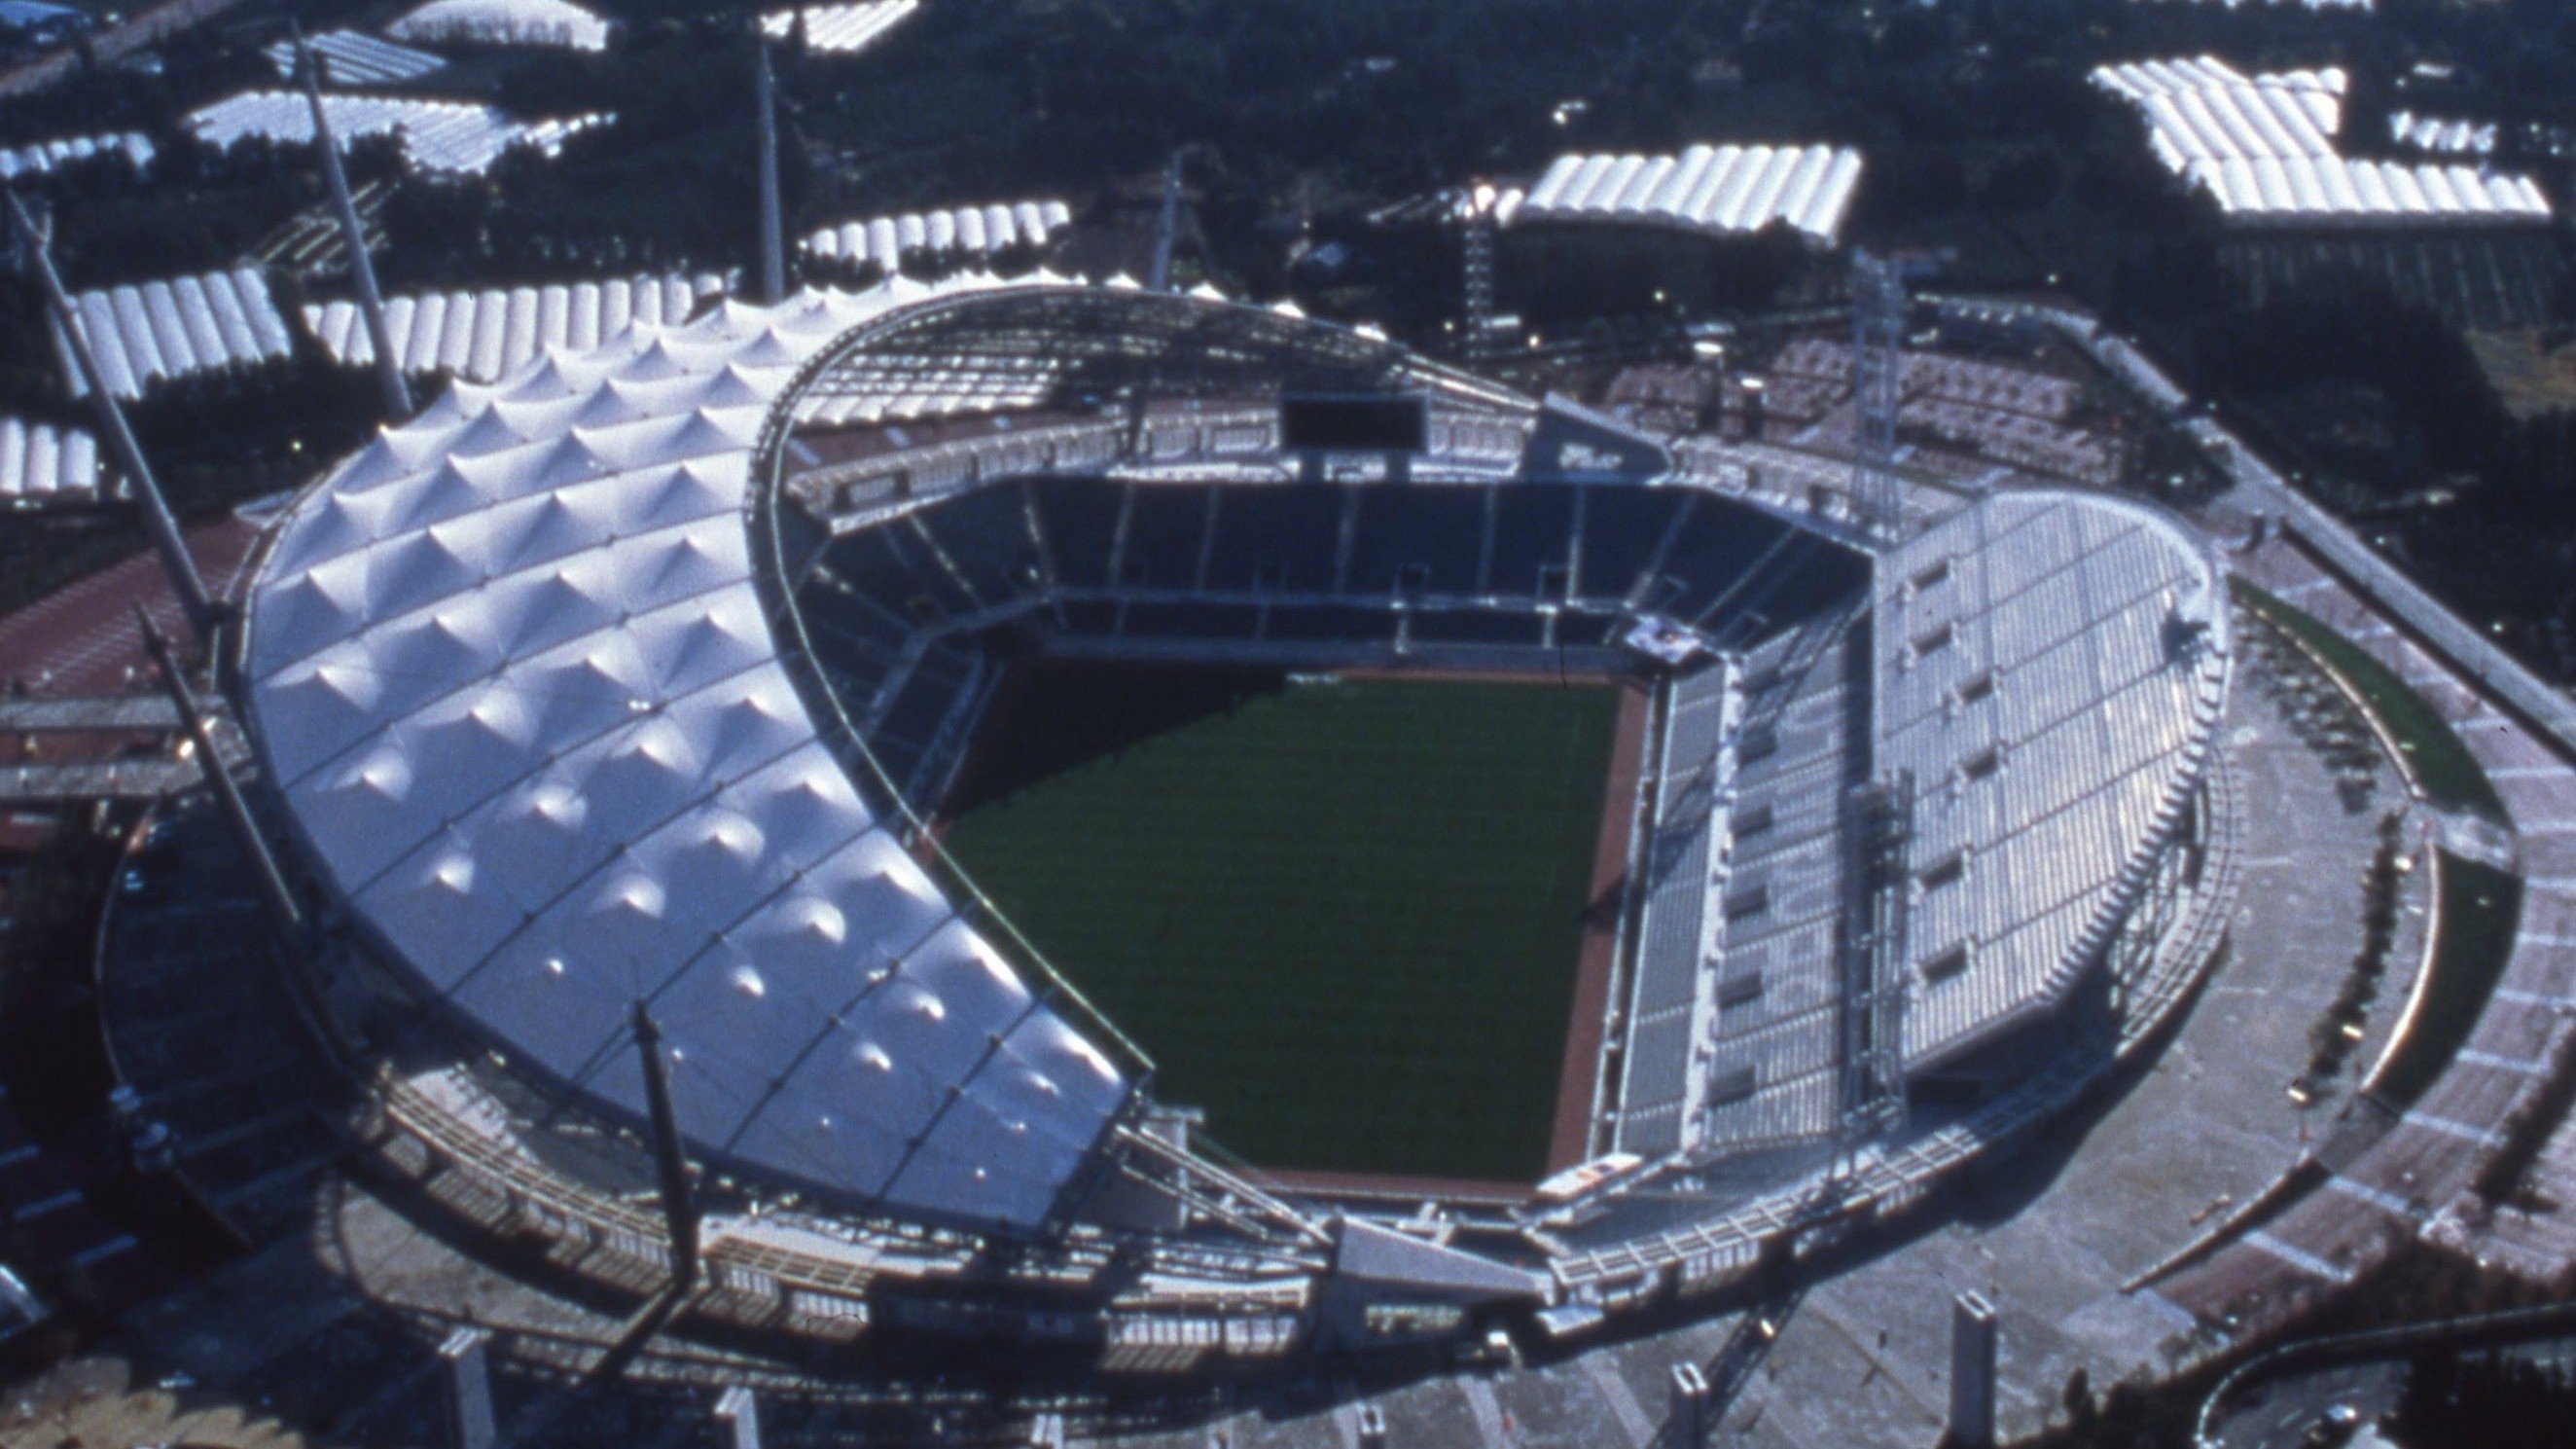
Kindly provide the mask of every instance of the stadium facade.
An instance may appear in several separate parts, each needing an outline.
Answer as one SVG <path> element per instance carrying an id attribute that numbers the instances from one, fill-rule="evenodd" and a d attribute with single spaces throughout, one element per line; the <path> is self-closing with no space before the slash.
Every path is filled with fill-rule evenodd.
<path id="1" fill-rule="evenodd" d="M 1248 306 L 1040 279 L 809 294 L 543 355 L 488 386 L 462 383 L 311 487 L 277 522 L 248 593 L 245 721 L 316 908 L 351 928 L 314 969 L 314 1000 L 377 1084 L 376 1155 L 445 1211 L 538 1247 L 560 1272 L 628 1285 L 659 1272 L 671 1223 L 639 1207 L 657 1092 L 634 1044 L 639 1014 L 654 1021 L 678 1134 L 700 1169 L 696 1321 L 782 1339 L 843 1342 L 900 1331 L 1058 1343 L 1093 1369 L 1140 1374 L 1453 1337 L 1506 1313 L 1575 1337 L 1630 1309 L 1723 1289 L 1923 1200 L 1959 1166 L 2059 1112 L 2153 1036 L 2211 958 L 2229 890 L 2230 783 L 2214 742 L 2235 653 L 2221 576 L 2197 538 L 2149 506 L 2079 490 L 1954 491 L 1890 517 L 1717 448 L 1670 446 L 1558 399 L 1537 400 L 1359 333 Z M 1441 669 L 1621 669 L 1653 686 L 1639 812 L 1580 1164 L 1506 1204 L 1294 1191 L 1223 1154 L 1224 1128 L 1156 1098 L 1153 1063 L 1003 920 L 924 828 L 994 684 L 996 645 L 1079 657 Z M 1304 435 L 1318 399 L 1416 420 L 1411 438 L 1354 443 Z"/>

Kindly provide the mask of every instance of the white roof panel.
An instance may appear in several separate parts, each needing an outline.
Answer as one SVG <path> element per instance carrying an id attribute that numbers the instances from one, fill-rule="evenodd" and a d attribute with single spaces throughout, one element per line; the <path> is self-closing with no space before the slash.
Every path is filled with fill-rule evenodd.
<path id="1" fill-rule="evenodd" d="M 1837 234 L 1861 169 L 1859 153 L 1843 148 L 1693 145 L 1675 156 L 1560 156 L 1510 208 L 1497 207 L 1497 217 L 1509 224 L 1544 221 L 1636 222 L 1718 233 L 1754 231 L 1782 218 L 1812 236 L 1829 241 Z"/>
<path id="2" fill-rule="evenodd" d="M 0 416 L 0 505 L 19 507 L 93 500 L 99 495 L 100 478 L 94 441 L 89 433 Z"/>
<path id="3" fill-rule="evenodd" d="M 807 293 L 772 310 L 729 305 L 685 328 L 633 327 L 588 352 L 533 356 L 489 387 L 459 386 L 348 462 L 289 512 L 253 590 L 247 653 L 253 730 L 317 868 L 418 981 L 507 1045 L 516 1059 L 629 1117 L 642 1113 L 640 1074 L 614 1052 L 631 1001 L 649 1001 L 662 1024 L 683 1128 L 708 1157 L 929 1217 L 1025 1227 L 1042 1220 L 1133 1088 L 951 905 L 880 823 L 834 759 L 781 665 L 753 574 L 742 510 L 760 420 L 801 363 L 854 324 L 931 289 L 908 283 L 855 298 Z M 528 327 L 551 326 L 545 294 L 530 293 Z M 560 292 L 565 319 L 589 307 L 579 287 Z M 444 302 L 497 320 L 510 307 Z"/>
<path id="4" fill-rule="evenodd" d="M 446 63 L 441 57 L 354 31 L 338 30 L 307 37 L 307 46 L 320 64 L 325 83 L 340 86 L 373 86 L 419 79 L 441 68 Z M 295 80 L 298 74 L 293 41 L 280 39 L 264 51 L 282 79 Z"/>
<path id="5" fill-rule="evenodd" d="M 560 150 L 564 137 L 609 118 L 588 116 L 533 123 L 514 122 L 492 107 L 459 102 L 326 92 L 322 102 L 333 134 L 344 147 L 361 137 L 390 134 L 401 138 L 411 164 L 424 170 L 480 175 L 514 145 L 527 144 L 550 156 Z M 284 145 L 309 145 L 314 137 L 309 102 L 300 92 L 254 89 L 191 112 L 183 121 L 203 142 L 224 149 L 250 139 L 265 139 Z"/>
<path id="6" fill-rule="evenodd" d="M 2246 76 L 2207 56 L 2195 60 L 2105 65 L 2093 72 L 2094 85 L 2139 105 L 2149 124 L 2151 149 L 2171 171 L 2213 194 L 2227 215 L 2249 221 L 2515 222 L 2548 215 L 2528 177 L 2426 167 L 2406 168 L 2344 158 L 2335 145 L 2348 77 L 2337 67 Z M 2390 118 L 2396 140 L 2429 148 L 2476 149 L 2479 132 L 2399 111 Z"/>
<path id="7" fill-rule="evenodd" d="M 74 299 L 78 317 L 112 395 L 134 400 L 151 384 L 282 360 L 292 349 L 261 272 L 244 270 L 152 282 L 81 294 Z M 74 396 L 87 396 L 67 342 L 56 327 L 54 337 L 58 359 Z"/>
<path id="8" fill-rule="evenodd" d="M 804 23 L 807 49 L 815 53 L 852 55 L 874 44 L 885 33 L 919 8 L 919 0 L 869 0 L 865 3 L 805 6 L 764 13 L 760 25 L 765 36 L 782 39 L 790 35 L 800 14 Z"/>
<path id="9" fill-rule="evenodd" d="M 387 301 L 388 322 L 402 371 L 415 374 L 444 370 L 474 381 L 491 382 L 521 366 L 546 349 L 589 350 L 620 335 L 634 322 L 654 324 L 685 313 L 694 297 L 721 289 L 715 277 L 640 276 L 565 284 L 394 297 Z M 305 324 L 335 361 L 356 367 L 373 363 L 373 345 L 348 303 L 304 307 Z"/>
<path id="10" fill-rule="evenodd" d="M 25 176 L 43 175 L 59 168 L 103 155 L 122 156 L 139 170 L 149 164 L 155 153 L 150 140 L 137 132 L 55 139 L 14 146 L 0 146 L 0 184 Z"/>
<path id="11" fill-rule="evenodd" d="M 599 16 L 567 0 L 432 0 L 384 26 L 384 33 L 392 39 L 427 44 L 543 47 L 594 51 L 606 49 L 609 24 Z"/>

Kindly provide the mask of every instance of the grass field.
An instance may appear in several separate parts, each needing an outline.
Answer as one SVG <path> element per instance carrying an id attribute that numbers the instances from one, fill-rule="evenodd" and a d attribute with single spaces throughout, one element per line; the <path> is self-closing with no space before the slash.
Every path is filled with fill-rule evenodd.
<path id="1" fill-rule="evenodd" d="M 2427 984 L 2412 1029 L 2371 1085 L 2379 1096 L 2401 1108 L 2412 1104 L 2446 1067 L 2471 1034 L 2511 956 L 2523 885 L 2516 876 L 2445 851 L 2440 854 L 2439 934 Z"/>
<path id="2" fill-rule="evenodd" d="M 1264 1167 L 1529 1181 L 1543 1172 L 1618 702 L 1614 687 L 1418 680 L 1293 683 L 1272 672 L 1022 664 L 994 709 L 954 795 L 947 845 L 965 870 L 1057 967 L 1156 1060 L 1160 1099 L 1204 1107 L 1217 1141 Z"/>
<path id="3" fill-rule="evenodd" d="M 2238 597 L 2293 635 L 2353 689 L 2403 750 L 2427 796 L 2445 808 L 2470 810 L 2500 822 L 2508 818 L 2504 806 L 2475 757 L 2435 709 L 2383 663 L 2342 634 L 2263 589 L 2240 578 L 2231 581 Z"/>

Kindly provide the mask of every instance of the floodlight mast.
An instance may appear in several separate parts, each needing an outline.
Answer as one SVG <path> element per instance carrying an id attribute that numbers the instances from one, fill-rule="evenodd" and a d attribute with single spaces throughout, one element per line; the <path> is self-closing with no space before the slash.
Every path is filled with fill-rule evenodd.
<path id="1" fill-rule="evenodd" d="M 100 428 L 127 479 L 131 495 L 190 626 L 202 646 L 212 652 L 215 628 L 221 613 L 187 549 L 157 483 L 119 405 L 109 391 L 86 329 L 53 263 L 48 242 L 15 192 L 8 192 L 7 203 L 11 224 L 34 263 L 37 276 L 88 395 Z"/>
<path id="2" fill-rule="evenodd" d="M 410 418 L 414 410 L 413 400 L 395 353 L 372 260 L 320 90 L 320 60 L 309 47 L 299 25 L 291 23 L 293 46 L 313 122 L 314 139 L 339 226 L 351 259 L 351 268 L 360 308 L 372 348 L 380 393 L 391 418 L 398 421 Z"/>

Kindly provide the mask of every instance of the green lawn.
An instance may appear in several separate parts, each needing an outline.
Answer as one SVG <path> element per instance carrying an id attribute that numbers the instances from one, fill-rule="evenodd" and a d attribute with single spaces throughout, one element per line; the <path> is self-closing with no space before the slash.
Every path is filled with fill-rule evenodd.
<path id="1" fill-rule="evenodd" d="M 2523 885 L 2517 877 L 2445 851 L 2440 853 L 2439 935 L 2421 1003 L 2407 1037 L 2372 1083 L 2375 1094 L 2401 1108 L 2410 1104 L 2438 1077 L 2470 1035 L 2510 958 Z"/>
<path id="2" fill-rule="evenodd" d="M 1527 1180 L 1542 1174 L 1617 707 L 1615 688 L 1432 681 L 1291 682 L 1255 672 L 1025 665 L 979 741 L 946 841 L 961 866 L 1058 969 L 1156 1060 L 1160 1099 L 1205 1107 L 1213 1137 L 1261 1166 Z"/>
<path id="3" fill-rule="evenodd" d="M 2240 599 L 2292 635 L 2352 688 L 2405 752 L 2427 796 L 2438 806 L 2475 811 L 2501 822 L 2507 818 L 2504 807 L 2475 757 L 2435 709 L 2384 664 L 2342 634 L 2268 592 L 2239 578 L 2232 582 Z"/>

